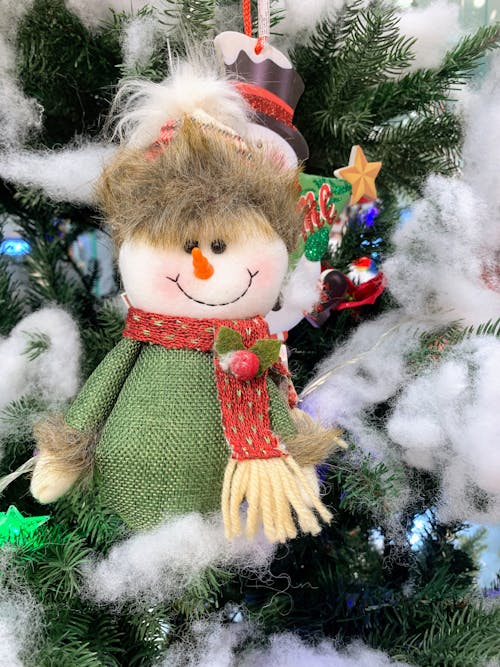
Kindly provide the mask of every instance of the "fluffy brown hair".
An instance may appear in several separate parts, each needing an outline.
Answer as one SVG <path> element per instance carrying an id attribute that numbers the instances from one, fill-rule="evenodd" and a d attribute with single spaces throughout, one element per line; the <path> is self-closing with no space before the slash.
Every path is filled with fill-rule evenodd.
<path id="1" fill-rule="evenodd" d="M 300 188 L 298 184 L 298 169 L 284 169 L 256 148 L 247 148 L 219 128 L 208 126 L 202 127 L 192 119 L 186 117 L 167 146 L 154 155 L 140 149 L 121 149 L 115 158 L 104 170 L 97 187 L 97 198 L 119 246 L 125 239 L 142 238 L 155 246 L 182 245 L 189 240 L 212 240 L 217 237 L 226 240 L 244 235 L 250 239 L 256 228 L 272 237 L 274 232 L 284 241 L 289 251 L 295 249 L 303 221 L 297 205 Z"/>
<path id="2" fill-rule="evenodd" d="M 341 430 L 333 428 L 325 428 L 313 419 L 310 415 L 299 409 L 295 408 L 291 413 L 292 418 L 297 429 L 297 434 L 291 439 L 286 441 L 286 446 L 287 450 L 301 466 L 317 465 L 323 463 L 334 451 L 347 448 L 347 444 L 341 439 Z"/>

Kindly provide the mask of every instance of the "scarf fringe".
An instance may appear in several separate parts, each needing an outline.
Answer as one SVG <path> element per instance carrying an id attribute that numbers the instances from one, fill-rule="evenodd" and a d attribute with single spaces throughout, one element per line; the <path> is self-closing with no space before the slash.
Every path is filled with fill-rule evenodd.
<path id="1" fill-rule="evenodd" d="M 321 501 L 317 490 L 315 490 L 298 464 L 290 455 L 271 459 L 230 460 L 226 468 L 223 484 L 221 504 L 226 536 L 229 540 L 241 535 L 240 506 L 246 498 L 248 507 L 245 532 L 248 538 L 253 539 L 261 523 L 267 538 L 270 542 L 284 542 L 297 536 L 297 525 L 303 533 L 318 534 L 321 529 L 315 511 L 324 522 L 329 523 L 333 516 Z"/>

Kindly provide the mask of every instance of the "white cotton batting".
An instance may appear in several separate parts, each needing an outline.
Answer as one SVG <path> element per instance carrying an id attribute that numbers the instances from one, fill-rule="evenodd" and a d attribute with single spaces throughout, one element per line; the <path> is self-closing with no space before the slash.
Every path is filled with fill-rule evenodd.
<path id="1" fill-rule="evenodd" d="M 342 648 L 333 641 L 324 640 L 315 644 L 305 642 L 292 633 L 276 634 L 271 636 L 267 642 L 257 628 L 246 622 L 223 624 L 216 617 L 206 621 L 195 622 L 181 642 L 173 645 L 167 652 L 160 667 L 261 667 L 265 666 L 275 667 L 404 667 L 403 663 L 393 661 L 387 654 L 372 649 L 361 643 L 355 643 L 350 646 Z M 255 644 L 266 644 L 261 648 L 252 648 L 241 651 L 241 646 L 245 640 L 251 640 Z"/>
<path id="2" fill-rule="evenodd" d="M 399 24 L 401 33 L 408 37 L 417 39 L 412 49 L 414 56 L 411 66 L 404 73 L 422 68 L 437 68 L 441 63 L 446 53 L 462 37 L 462 32 L 459 21 L 459 6 L 446 0 L 437 0 L 424 7 L 412 7 L 399 15 Z"/>
<path id="3" fill-rule="evenodd" d="M 80 20 L 87 28 L 97 31 L 112 21 L 112 11 L 117 13 L 124 12 L 128 14 L 134 14 L 146 6 L 151 7 L 156 7 L 160 9 L 165 6 L 163 0 L 64 0 L 67 8 L 72 12 L 77 15 Z"/>
<path id="4" fill-rule="evenodd" d="M 466 325 L 477 325 L 498 317 L 500 310 L 500 180 L 498 166 L 500 158 L 500 56 L 492 59 L 491 69 L 480 86 L 474 83 L 460 99 L 465 121 L 465 134 L 462 175 L 452 178 L 430 176 L 424 189 L 423 199 L 413 205 L 410 219 L 393 234 L 394 254 L 382 266 L 387 277 L 389 289 L 402 306 L 416 318 L 431 314 L 445 325 L 459 319 Z"/>
<path id="5" fill-rule="evenodd" d="M 59 151 L 47 151 L 33 152 L 21 150 L 0 153 L 0 177 L 20 185 L 41 188 L 47 196 L 54 200 L 71 202 L 76 204 L 91 205 L 94 201 L 94 190 L 104 165 L 114 154 L 116 147 L 102 144 L 94 144 L 90 142 L 81 146 L 70 147 Z"/>
<path id="6" fill-rule="evenodd" d="M 480 84 L 472 83 L 464 95 L 460 97 L 461 109 L 465 118 L 465 139 L 463 149 L 463 177 L 486 202 L 489 215 L 483 231 L 493 242 L 500 251 L 500 170 L 498 166 L 500 159 L 500 55 L 491 56 L 489 72 Z"/>
<path id="7" fill-rule="evenodd" d="M 113 547 L 106 558 L 89 563 L 85 570 L 85 579 L 89 597 L 99 602 L 120 603 L 127 600 L 150 601 L 178 598 L 200 576 L 207 567 L 218 567 L 252 571 L 265 569 L 274 554 L 275 548 L 262 537 L 251 542 L 243 538 L 227 542 L 220 514 L 205 518 L 195 513 L 172 519 L 149 531 L 138 533 Z"/>
<path id="8" fill-rule="evenodd" d="M 325 640 L 315 645 L 308 644 L 295 635 L 287 633 L 285 634 L 271 636 L 269 649 L 252 649 L 242 657 L 241 667 L 260 667 L 265 664 L 274 667 L 326 667 L 406 667 L 403 663 L 393 661 L 387 654 L 375 650 L 360 643 L 355 643 L 342 650 L 331 641 Z"/>
<path id="9" fill-rule="evenodd" d="M 39 607 L 20 583 L 14 590 L 0 587 L 0 666 L 5 667 L 22 667 L 26 664 L 24 658 L 32 654 L 40 635 L 41 623 L 41 615 Z M 9 569 L 9 562 L 13 553 L 5 546 L 0 557 L 0 567 L 3 573 Z"/>
<path id="10" fill-rule="evenodd" d="M 17 80 L 16 65 L 16 37 L 19 21 L 30 8 L 33 0 L 5 0 L 2 4 L 2 20 L 0 26 L 0 149 L 20 144 L 32 129 L 40 127 L 42 109 L 36 101 L 25 96 Z"/>
<path id="11" fill-rule="evenodd" d="M 71 398 L 77 391 L 79 383 L 79 365 L 81 348 L 78 327 L 69 314 L 59 308 L 49 307 L 32 313 L 19 322 L 7 338 L 0 339 L 0 365 L 2 369 L 2 379 L 0 385 L 0 410 L 12 402 L 24 396 L 35 395 L 52 406 Z M 26 352 L 31 339 L 30 334 L 41 334 L 47 337 L 49 345 L 36 359 L 30 360 Z"/>
<path id="12" fill-rule="evenodd" d="M 446 324 L 456 321 L 476 325 L 497 317 L 500 310 L 500 291 L 492 288 L 485 280 L 485 273 L 488 269 L 495 270 L 496 251 L 500 249 L 492 246 L 489 230 L 495 227 L 493 212 L 467 183 L 460 179 L 431 176 L 424 189 L 424 199 L 413 204 L 411 218 L 393 235 L 394 253 L 383 265 L 383 270 L 388 280 L 388 288 L 404 309 L 416 319 L 431 316 Z"/>
<path id="13" fill-rule="evenodd" d="M 440 515 L 448 520 L 494 520 L 500 518 L 500 453 L 498 446 L 500 439 L 500 416 L 497 409 L 500 399 L 500 339 L 488 336 L 467 339 L 452 350 L 449 357 L 436 366 L 431 368 L 407 385 L 395 402 L 394 410 L 387 424 L 387 431 L 390 438 L 402 448 L 404 459 L 412 466 L 437 473 L 441 479 Z M 474 486 L 490 499 L 480 507 L 474 499 Z"/>
<path id="14" fill-rule="evenodd" d="M 327 426 L 337 425 L 350 431 L 356 432 L 359 421 L 367 410 L 377 404 L 388 400 L 410 376 L 406 364 L 406 354 L 419 347 L 418 324 L 402 310 L 395 310 L 383 315 L 377 319 L 361 324 L 349 339 L 321 363 L 317 370 L 314 381 L 328 374 L 326 381 L 311 394 L 304 399 L 304 406 L 307 411 Z M 420 333 L 432 326 L 432 322 L 422 322 L 420 326 Z"/>
<path id="15" fill-rule="evenodd" d="M 235 651 L 242 640 L 252 634 L 252 627 L 246 623 L 236 623 L 223 626 L 216 617 L 205 621 L 194 622 L 189 630 L 184 636 L 181 642 L 175 643 L 166 653 L 165 657 L 159 667 L 203 667 L 235 667 Z"/>
<path id="16" fill-rule="evenodd" d="M 137 16 L 125 24 L 121 39 L 123 58 L 123 64 L 128 71 L 132 71 L 137 68 L 146 67 L 150 61 L 168 27 L 159 22 L 154 16 Z"/>
<path id="17" fill-rule="evenodd" d="M 332 14 L 332 10 L 340 9 L 345 3 L 341 0 L 310 0 L 306 3 L 300 0 L 278 0 L 272 7 L 274 11 L 283 13 L 283 18 L 278 25 L 277 32 L 285 34 L 286 36 L 293 37 L 299 34 L 312 33 L 319 22 Z"/>
<path id="18" fill-rule="evenodd" d="M 273 10 L 280 13 L 281 19 L 278 24 L 272 31 L 276 33 L 272 39 L 273 44 L 283 51 L 291 51 L 297 46 L 303 45 L 314 39 L 314 33 L 319 23 L 327 18 L 334 19 L 336 14 L 346 4 L 346 0 L 309 0 L 305 3 L 301 0 L 277 0 L 272 5 Z"/>
<path id="19" fill-rule="evenodd" d="M 0 593 L 0 664 L 6 667 L 23 667 L 24 663 L 22 659 L 23 654 L 26 654 L 27 645 L 31 643 L 34 629 L 31 616 L 32 604 L 26 604 L 24 600 L 19 596 L 8 596 Z"/>

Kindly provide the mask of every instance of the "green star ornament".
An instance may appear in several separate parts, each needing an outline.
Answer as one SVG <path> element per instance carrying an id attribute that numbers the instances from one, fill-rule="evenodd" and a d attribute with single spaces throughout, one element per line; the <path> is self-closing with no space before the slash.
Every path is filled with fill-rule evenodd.
<path id="1" fill-rule="evenodd" d="M 6 543 L 19 544 L 25 544 L 33 538 L 33 535 L 40 526 L 45 523 L 52 517 L 48 516 L 24 517 L 15 506 L 11 505 L 6 512 L 0 512 L 0 546 Z"/>

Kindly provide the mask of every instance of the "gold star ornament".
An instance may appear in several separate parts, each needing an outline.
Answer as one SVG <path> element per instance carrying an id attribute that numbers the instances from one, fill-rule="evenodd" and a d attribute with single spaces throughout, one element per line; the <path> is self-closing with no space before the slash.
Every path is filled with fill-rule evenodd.
<path id="1" fill-rule="evenodd" d="M 375 180 L 382 166 L 382 162 L 368 162 L 360 146 L 358 145 L 352 147 L 348 166 L 335 170 L 334 174 L 338 178 L 344 179 L 352 185 L 352 196 L 351 203 L 356 204 L 363 197 L 367 197 L 371 199 L 377 199 L 377 193 L 375 184 Z"/>

